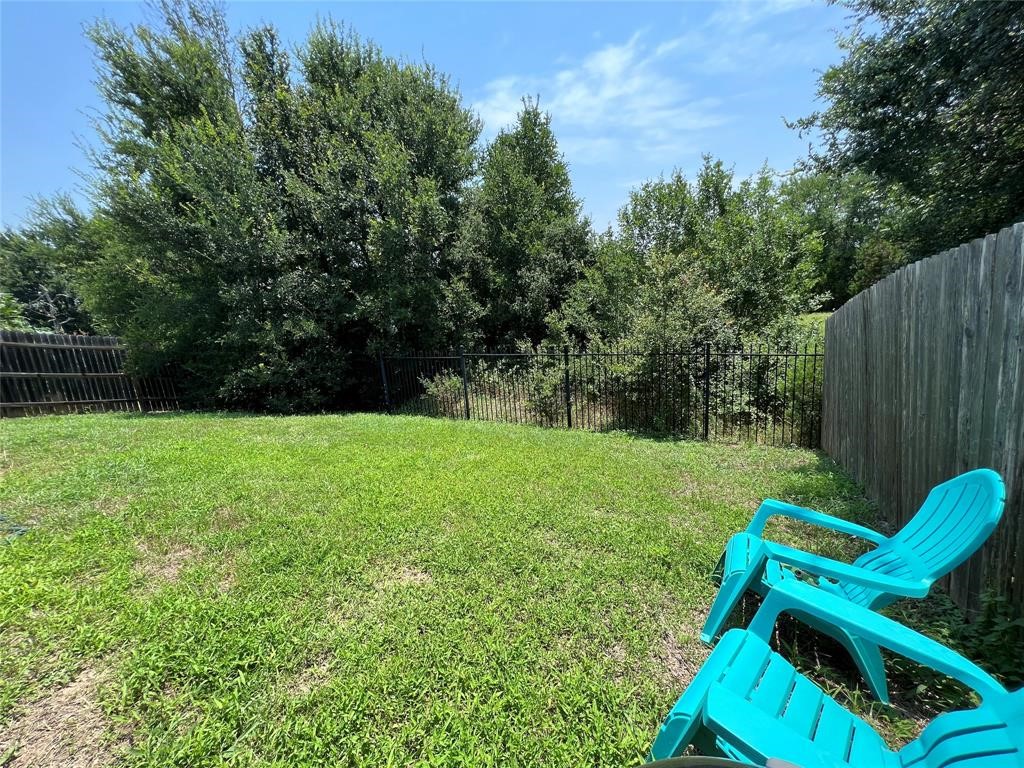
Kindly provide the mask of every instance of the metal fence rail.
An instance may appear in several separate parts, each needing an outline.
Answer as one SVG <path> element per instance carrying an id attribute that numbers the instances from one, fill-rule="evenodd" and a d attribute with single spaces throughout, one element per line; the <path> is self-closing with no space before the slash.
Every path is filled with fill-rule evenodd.
<path id="1" fill-rule="evenodd" d="M 389 412 L 601 431 L 619 429 L 704 439 L 815 447 L 819 444 L 823 353 L 816 344 L 782 351 L 759 346 L 720 350 L 706 344 L 687 350 L 648 352 L 616 348 L 584 351 L 542 349 L 526 352 L 459 352 L 380 355 L 379 364 L 383 401 Z"/>
<path id="2" fill-rule="evenodd" d="M 7 416 L 101 410 L 142 411 L 178 409 L 178 400 L 172 379 L 163 377 L 133 377 L 124 372 L 125 351 L 117 337 L 79 336 L 0 330 L 0 415 Z"/>

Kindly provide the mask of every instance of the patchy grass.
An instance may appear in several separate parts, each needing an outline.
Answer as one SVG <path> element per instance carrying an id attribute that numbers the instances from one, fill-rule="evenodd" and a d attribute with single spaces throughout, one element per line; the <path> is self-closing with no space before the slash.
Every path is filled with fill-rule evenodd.
<path id="1" fill-rule="evenodd" d="M 707 577 L 729 535 L 745 524 L 762 497 L 775 496 L 855 519 L 870 513 L 855 487 L 826 459 L 810 451 L 634 439 L 630 436 L 373 415 L 280 418 L 98 415 L 7 420 L 1 424 L 4 452 L 0 505 L 10 522 L 30 529 L 0 542 L 0 759 L 31 765 L 37 748 L 99 756 L 88 765 L 269 765 L 619 766 L 642 763 L 657 725 L 707 653 L 696 638 L 715 589 Z M 84 712 L 63 742 L 32 739 L 64 706 Z M 840 552 L 846 543 L 801 530 L 779 530 L 821 551 Z"/>

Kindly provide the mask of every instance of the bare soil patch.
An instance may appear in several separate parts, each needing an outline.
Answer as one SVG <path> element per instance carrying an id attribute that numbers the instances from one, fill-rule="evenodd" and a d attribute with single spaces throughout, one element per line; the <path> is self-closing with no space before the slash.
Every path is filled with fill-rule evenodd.
<path id="1" fill-rule="evenodd" d="M 98 704 L 98 690 L 105 680 L 105 674 L 92 668 L 86 668 L 70 683 L 27 705 L 6 728 L 0 730 L 0 762 L 13 749 L 13 759 L 5 764 L 5 768 L 27 768 L 39 766 L 52 766 L 62 768 L 100 768 L 111 765 L 128 743 L 127 733 L 113 729 Z"/>
<path id="2" fill-rule="evenodd" d="M 212 515 L 212 521 L 214 526 L 217 530 L 224 531 L 235 530 L 245 525 L 248 521 L 247 516 L 232 506 L 222 506 L 213 510 Z"/>
<path id="3" fill-rule="evenodd" d="M 305 696 L 322 685 L 330 679 L 330 656 L 326 653 L 319 656 L 295 675 L 284 687 L 288 695 L 294 697 L 300 697 Z"/>
<path id="4" fill-rule="evenodd" d="M 150 550 L 144 545 L 140 545 L 140 551 L 142 556 L 136 565 L 136 571 L 149 582 L 168 582 L 172 583 L 177 581 L 184 566 L 195 557 L 195 552 L 191 548 L 185 547 L 173 548 L 163 553 L 157 553 Z"/>
<path id="5" fill-rule="evenodd" d="M 412 566 L 404 565 L 389 573 L 384 574 L 377 584 L 378 589 L 393 587 L 424 585 L 431 583 L 433 580 L 432 576 L 427 572 Z"/>
<path id="6" fill-rule="evenodd" d="M 654 654 L 654 660 L 658 668 L 662 670 L 664 684 L 681 690 L 691 682 L 710 653 L 710 649 L 696 640 L 680 640 L 673 631 L 667 631 L 663 636 Z"/>

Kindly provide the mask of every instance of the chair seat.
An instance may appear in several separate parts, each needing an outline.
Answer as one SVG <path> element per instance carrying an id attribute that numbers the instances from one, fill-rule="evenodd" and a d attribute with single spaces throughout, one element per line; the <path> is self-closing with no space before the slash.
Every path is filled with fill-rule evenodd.
<path id="1" fill-rule="evenodd" d="M 895 647 L 920 662 L 951 674 L 981 694 L 981 703 L 973 708 L 943 713 L 930 722 L 916 739 L 895 753 L 869 724 L 841 706 L 769 647 L 770 627 L 749 630 L 735 629 L 727 631 L 671 710 L 652 746 L 651 757 L 660 759 L 682 754 L 692 744 L 706 753 L 715 750 L 735 760 L 761 766 L 778 759 L 805 768 L 1024 768 L 1024 689 L 1011 693 L 973 664 L 924 637 L 866 609 L 850 606 L 857 625 L 888 624 Z M 815 612 L 819 591 L 789 582 L 771 591 L 762 610 L 784 590 L 804 611 Z M 779 605 L 772 605 L 768 616 L 776 619 Z M 836 604 L 822 611 L 835 612 Z M 832 596 L 824 601 L 843 602 Z"/>
<path id="2" fill-rule="evenodd" d="M 897 756 L 867 723 L 841 707 L 813 683 L 798 673 L 792 665 L 757 637 L 733 629 L 725 636 L 734 635 L 724 650 L 733 656 L 715 682 L 709 687 L 703 712 L 704 724 L 717 735 L 727 751 L 762 763 L 771 757 L 801 765 L 842 768 L 853 766 L 895 766 L 899 764 Z"/>

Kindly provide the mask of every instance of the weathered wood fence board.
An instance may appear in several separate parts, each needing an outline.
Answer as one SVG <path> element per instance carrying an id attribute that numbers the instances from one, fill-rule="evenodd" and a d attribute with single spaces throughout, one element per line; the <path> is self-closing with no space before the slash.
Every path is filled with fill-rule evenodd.
<path id="1" fill-rule="evenodd" d="M 7 416 L 99 410 L 145 411 L 178 409 L 178 402 L 172 379 L 164 377 L 132 377 L 123 372 L 125 350 L 116 337 L 78 336 L 0 330 L 0 415 Z"/>
<path id="2" fill-rule="evenodd" d="M 1000 472 L 1007 486 L 1008 502 L 1002 523 L 984 549 L 945 580 L 951 596 L 968 611 L 976 610 L 981 592 L 989 587 L 1006 597 L 1018 613 L 1024 612 L 1024 222 L 1003 231 L 908 265 L 850 300 L 827 320 L 822 426 L 822 447 L 852 474 L 879 503 L 883 516 L 896 528 L 908 521 L 933 485 L 968 469 L 988 466 Z"/>

